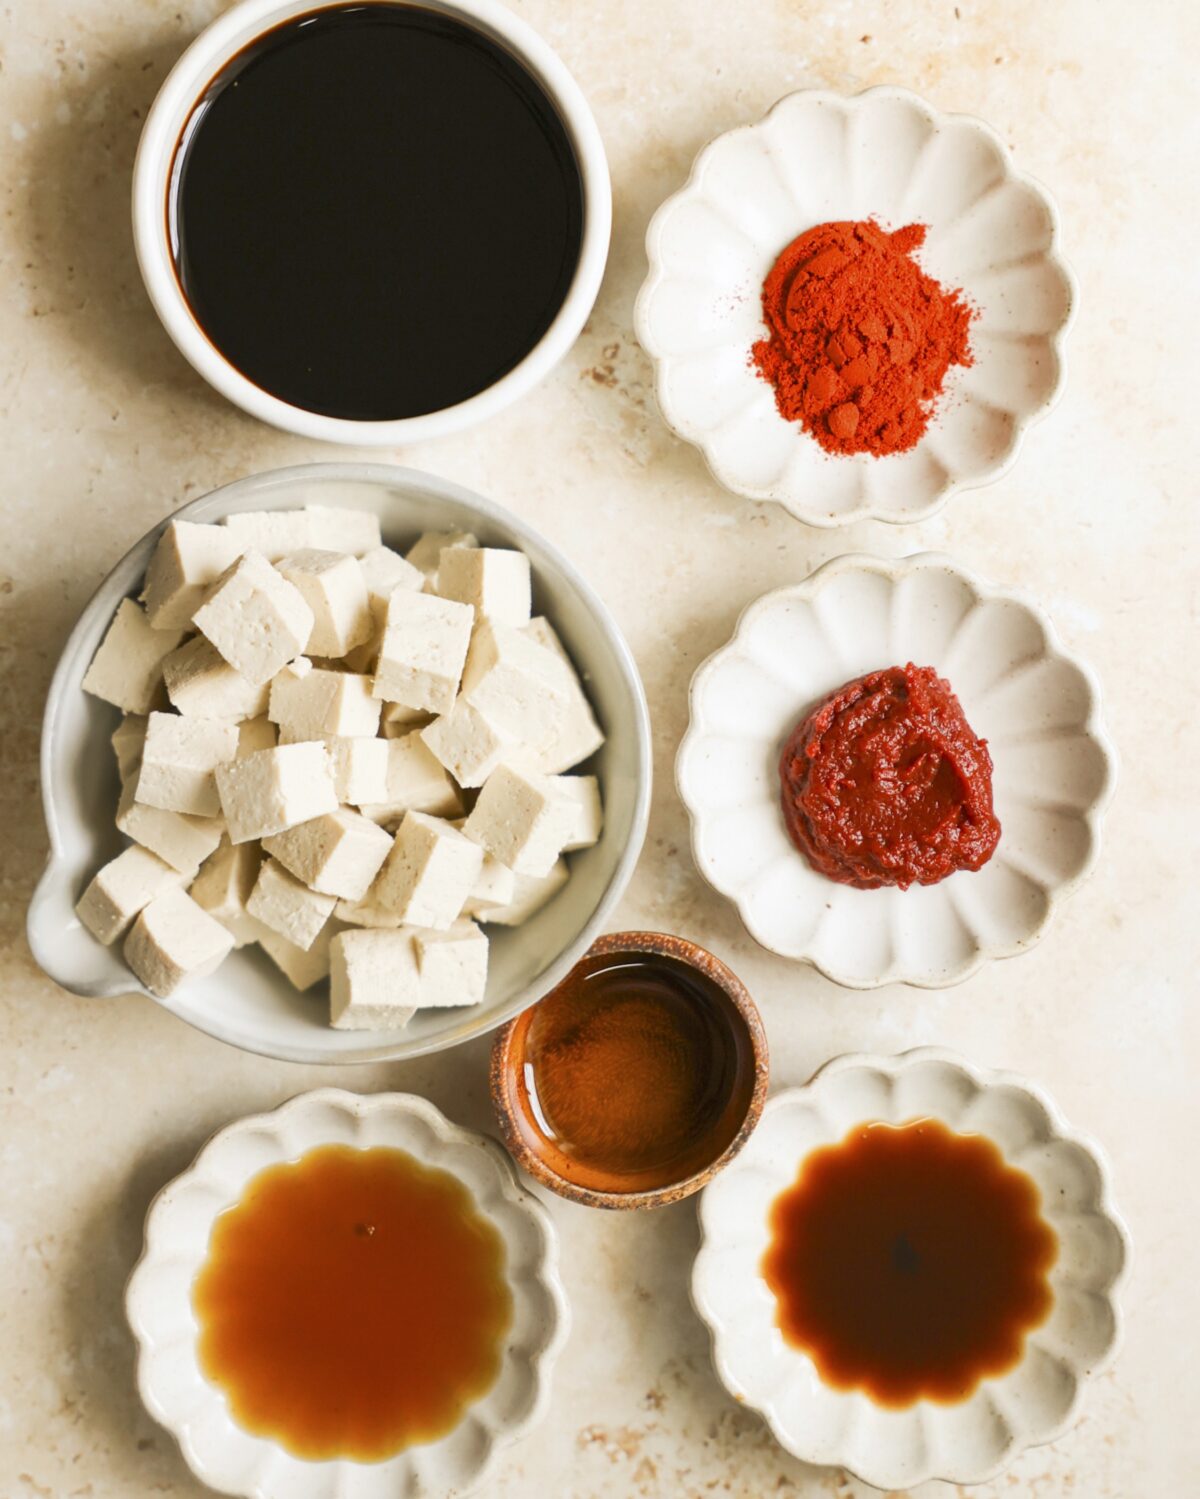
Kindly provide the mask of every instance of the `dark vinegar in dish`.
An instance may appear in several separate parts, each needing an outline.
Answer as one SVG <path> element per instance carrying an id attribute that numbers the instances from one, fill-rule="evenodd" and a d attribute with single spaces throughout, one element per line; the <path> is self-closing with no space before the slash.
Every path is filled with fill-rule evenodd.
<path id="1" fill-rule="evenodd" d="M 583 222 L 582 178 L 564 124 L 540 84 L 510 53 L 465 23 L 417 6 L 376 3 L 334 7 L 296 18 L 268 32 L 226 66 L 194 109 L 177 147 L 168 213 L 177 274 L 193 316 L 220 353 L 257 386 L 292 405 L 332 417 L 377 421 L 411 417 L 455 405 L 484 390 L 517 365 L 542 337 L 567 295 L 579 257 Z"/>
<path id="2" fill-rule="evenodd" d="M 795 1184 L 776 1199 L 771 1212 L 771 1241 L 763 1261 L 763 1275 L 777 1299 L 777 1322 L 787 1342 L 810 1355 L 823 1382 L 837 1389 L 860 1390 L 879 1405 L 902 1409 L 923 1398 L 951 1404 L 968 1398 L 983 1378 L 1004 1373 L 1021 1361 L 1026 1334 L 1045 1320 L 1053 1303 L 1049 1272 L 1057 1256 L 1057 1237 L 1041 1215 L 1038 1188 L 1027 1174 L 1006 1164 L 997 1146 L 982 1136 L 956 1134 L 938 1121 L 923 1119 L 898 1127 L 875 1122 L 857 1127 L 839 1144 L 815 1150 L 805 1158 Z"/>

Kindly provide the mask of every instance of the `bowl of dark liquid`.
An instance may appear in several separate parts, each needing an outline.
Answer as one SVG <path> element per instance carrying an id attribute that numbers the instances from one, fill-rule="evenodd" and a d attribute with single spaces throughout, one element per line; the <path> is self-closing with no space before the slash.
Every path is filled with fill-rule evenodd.
<path id="1" fill-rule="evenodd" d="M 196 369 L 229 399 L 263 420 L 301 435 L 359 444 L 397 444 L 458 431 L 500 410 L 536 384 L 568 352 L 591 310 L 604 269 L 611 222 L 611 194 L 603 147 L 586 100 L 560 60 L 529 27 L 491 0 L 401 4 L 385 0 L 321 5 L 310 0 L 242 0 L 198 37 L 170 73 L 146 121 L 134 173 L 133 218 L 138 259 L 149 294 L 169 334 Z"/>

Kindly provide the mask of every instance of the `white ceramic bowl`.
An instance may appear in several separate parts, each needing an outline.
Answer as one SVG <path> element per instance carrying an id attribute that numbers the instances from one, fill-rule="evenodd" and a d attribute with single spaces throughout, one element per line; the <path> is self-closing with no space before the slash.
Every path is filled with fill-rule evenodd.
<path id="1" fill-rule="evenodd" d="M 632 873 L 645 835 L 651 784 L 649 719 L 637 669 L 610 613 L 573 566 L 523 521 L 456 484 L 413 470 L 380 465 L 335 464 L 304 466 L 257 475 L 223 487 L 175 512 L 190 521 L 215 521 L 236 510 L 291 508 L 309 502 L 367 508 L 380 514 L 385 542 L 404 548 L 426 529 L 473 530 L 484 544 L 522 549 L 532 561 L 535 609 L 550 618 L 579 669 L 608 740 L 593 761 L 604 799 L 605 829 L 597 845 L 572 856 L 571 879 L 553 901 L 522 927 L 492 931 L 487 995 L 479 1007 L 423 1011 L 400 1033 L 339 1031 L 327 1026 L 326 985 L 299 995 L 264 955 L 250 948 L 232 954 L 214 975 L 185 983 L 161 1005 L 207 1033 L 249 1051 L 295 1061 L 340 1063 L 398 1058 L 444 1048 L 491 1029 L 533 1002 L 563 978 L 603 928 Z M 119 789 L 109 737 L 120 715 L 81 689 L 82 677 L 122 597 L 136 594 L 165 519 L 125 556 L 92 597 L 64 649 L 48 696 L 41 749 L 42 794 L 51 847 L 49 863 L 30 905 L 27 934 L 35 958 L 51 978 L 74 993 L 103 999 L 140 989 L 119 951 L 96 942 L 74 915 L 74 905 L 93 873 L 121 847 L 113 821 Z"/>
<path id="2" fill-rule="evenodd" d="M 558 1275 L 556 1237 L 547 1212 L 520 1186 L 509 1160 L 493 1142 L 455 1126 L 422 1098 L 402 1094 L 356 1095 L 331 1088 L 300 1095 L 273 1112 L 241 1119 L 215 1135 L 188 1170 L 164 1187 L 149 1208 L 143 1253 L 128 1285 L 127 1316 L 138 1346 L 137 1381 L 146 1408 L 177 1440 L 195 1476 L 217 1491 L 265 1499 L 402 1499 L 412 1495 L 462 1494 L 480 1483 L 497 1452 L 530 1430 L 545 1413 L 552 1366 L 567 1336 L 570 1313 Z M 202 1375 L 196 1357 L 197 1323 L 191 1302 L 191 1286 L 206 1256 L 216 1215 L 239 1201 L 251 1179 L 265 1168 L 328 1144 L 396 1148 L 458 1177 L 503 1237 L 514 1317 L 496 1383 L 451 1432 L 435 1443 L 414 1446 L 383 1462 L 305 1461 L 232 1422 L 223 1393 Z"/>
<path id="3" fill-rule="evenodd" d="M 1110 1199 L 1107 1171 L 1097 1147 L 1071 1131 L 1050 1099 L 1021 1077 L 977 1068 L 941 1049 L 923 1048 L 896 1057 L 842 1056 L 822 1068 L 807 1086 L 785 1091 L 768 1102 L 759 1126 L 738 1159 L 703 1191 L 699 1208 L 702 1238 L 691 1281 L 694 1304 L 710 1330 L 716 1373 L 734 1397 L 762 1413 L 781 1446 L 808 1463 L 840 1466 L 880 1489 L 906 1489 L 933 1476 L 960 1484 L 984 1481 L 1026 1448 L 1056 1439 L 1077 1416 L 1083 1385 L 1112 1359 L 1120 1337 L 1117 1298 L 1130 1255 L 1129 1236 Z M 953 1406 L 922 1400 L 905 1410 L 885 1410 L 859 1392 L 837 1391 L 821 1383 L 811 1359 L 785 1342 L 775 1320 L 777 1303 L 759 1268 L 769 1240 L 768 1217 L 772 1201 L 795 1181 L 801 1160 L 814 1148 L 838 1142 L 856 1125 L 873 1120 L 899 1124 L 921 1117 L 936 1118 L 958 1132 L 983 1134 L 998 1146 L 1007 1162 L 1031 1176 L 1040 1191 L 1043 1213 L 1059 1238 L 1059 1254 L 1050 1274 L 1054 1303 L 1048 1320 L 1027 1336 L 1022 1362 L 1005 1376 L 985 1380 L 970 1399 Z"/>
<path id="4" fill-rule="evenodd" d="M 690 686 L 690 723 L 675 764 L 678 789 L 691 817 L 693 856 L 703 878 L 735 902 L 747 929 L 765 948 L 810 963 L 839 984 L 864 989 L 895 981 L 936 988 L 962 981 L 988 960 L 1024 952 L 1044 934 L 1058 905 L 1087 877 L 1098 855 L 1100 822 L 1115 782 L 1116 755 L 1101 722 L 1098 686 L 1088 667 L 1065 651 L 1049 621 L 1036 606 L 1014 593 L 994 588 L 947 557 L 926 553 L 892 561 L 860 556 L 834 558 L 801 583 L 767 594 L 745 608 L 731 641 L 699 667 Z M 790 730 L 822 699 L 857 675 L 908 662 L 932 667 L 950 682 L 972 728 L 988 742 L 993 764 L 994 805 L 1003 830 L 993 858 L 978 872 L 958 871 L 936 885 L 863 891 L 833 882 L 814 871 L 787 835 L 780 804 L 779 755 Z"/>
<path id="5" fill-rule="evenodd" d="M 638 299 L 635 320 L 639 340 L 655 362 L 657 400 L 667 424 L 701 450 L 716 478 L 731 491 L 779 503 L 811 526 L 837 526 L 868 518 L 910 523 L 935 513 L 954 490 L 994 481 L 1014 462 L 1025 429 L 1055 404 L 1065 379 L 1063 345 L 1078 298 L 1074 278 L 1058 249 L 1058 214 L 1046 189 L 1015 169 L 1006 147 L 990 128 L 968 115 L 943 115 L 905 89 L 875 88 L 850 98 L 814 90 L 787 95 L 761 121 L 720 136 L 700 152 L 686 186 L 662 205 L 648 228 L 649 274 Z M 973 367 L 952 369 L 933 423 L 913 451 L 883 458 L 831 455 L 776 410 L 773 390 L 749 364 L 750 347 L 766 331 L 761 316 L 761 284 L 782 249 L 796 236 L 823 221 L 874 218 L 893 229 L 917 221 L 929 228 L 920 263 L 945 286 L 963 289 L 979 315 L 972 325 Z"/>
<path id="6" fill-rule="evenodd" d="M 170 337 L 195 369 L 225 397 L 259 419 L 301 436 L 359 445 L 394 446 L 458 432 L 498 412 L 525 394 L 550 372 L 573 345 L 594 304 L 606 262 L 611 229 L 611 187 L 602 140 L 585 97 L 564 64 L 533 28 L 496 0 L 420 0 L 425 7 L 465 22 L 518 58 L 540 84 L 560 114 L 579 164 L 584 204 L 583 234 L 576 272 L 564 302 L 543 337 L 515 367 L 487 389 L 452 407 L 415 417 L 377 422 L 334 418 L 298 408 L 264 391 L 238 371 L 211 343 L 191 313 L 176 276 L 168 233 L 166 205 L 176 146 L 186 122 L 210 82 L 232 58 L 266 31 L 295 17 L 343 3 L 347 0 L 242 0 L 225 11 L 193 41 L 170 72 L 146 118 L 134 167 L 132 207 L 134 240 L 139 265 L 149 296 Z"/>

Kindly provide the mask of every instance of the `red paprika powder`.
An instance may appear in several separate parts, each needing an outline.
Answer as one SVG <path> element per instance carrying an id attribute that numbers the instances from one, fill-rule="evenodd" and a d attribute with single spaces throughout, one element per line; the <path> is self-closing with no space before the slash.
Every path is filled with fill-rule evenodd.
<path id="1" fill-rule="evenodd" d="M 959 290 L 947 290 L 920 269 L 912 255 L 923 243 L 927 227 L 914 223 L 889 233 L 873 221 L 821 223 L 792 241 L 781 253 L 764 284 L 761 304 L 770 335 L 753 345 L 752 358 L 761 375 L 775 387 L 777 408 L 786 420 L 799 422 L 827 451 L 840 454 L 869 452 L 878 456 L 910 450 L 924 434 L 950 365 L 970 365 L 969 327 L 973 314 Z"/>

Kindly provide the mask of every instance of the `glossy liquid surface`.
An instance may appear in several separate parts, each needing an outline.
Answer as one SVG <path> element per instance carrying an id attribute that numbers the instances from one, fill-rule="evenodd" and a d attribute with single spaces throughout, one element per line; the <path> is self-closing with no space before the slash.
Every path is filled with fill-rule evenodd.
<path id="1" fill-rule="evenodd" d="M 415 6 L 374 4 L 337 7 L 298 18 L 271 31 L 225 67 L 192 114 L 177 150 L 169 214 L 178 277 L 196 320 L 223 355 L 256 385 L 289 403 L 324 415 L 365 420 L 407 418 L 457 404 L 494 383 L 523 359 L 545 332 L 567 294 L 579 256 L 583 218 L 580 175 L 565 128 L 539 83 L 505 50 L 458 21 Z"/>
<path id="2" fill-rule="evenodd" d="M 1021 1361 L 1026 1334 L 1046 1319 L 1054 1300 L 1047 1275 L 1057 1256 L 1057 1238 L 1040 1213 L 1039 1193 L 1030 1176 L 1007 1165 L 994 1143 L 978 1135 L 958 1135 L 937 1121 L 920 1120 L 898 1127 L 877 1123 L 857 1127 L 840 1143 L 808 1154 L 795 1184 L 776 1199 L 771 1212 L 771 1241 L 761 1269 L 777 1300 L 777 1322 L 787 1342 L 811 1355 L 822 1381 L 837 1389 L 862 1391 L 878 1404 L 901 1409 L 923 1398 L 951 1404 L 969 1398 L 982 1378 L 1002 1374 Z"/>
<path id="3" fill-rule="evenodd" d="M 240 1202 L 216 1218 L 207 1258 L 193 1286 L 201 1370 L 226 1394 L 236 1424 L 312 1461 L 342 1456 L 369 1463 L 445 1435 L 496 1380 L 512 1311 L 502 1239 L 455 1175 L 424 1166 L 402 1150 L 329 1146 L 311 1151 L 296 1162 L 269 1167 L 252 1180 Z"/>
<path id="4" fill-rule="evenodd" d="M 715 1161 L 733 1141 L 749 1110 L 755 1080 L 753 1052 L 743 1019 L 720 987 L 682 962 L 656 954 L 612 953 L 584 959 L 560 986 L 523 1017 L 524 1035 L 516 1038 L 525 1062 L 517 1086 L 517 1118 L 535 1152 L 564 1178 L 589 1190 L 610 1192 L 644 1191 L 677 1184 Z"/>

